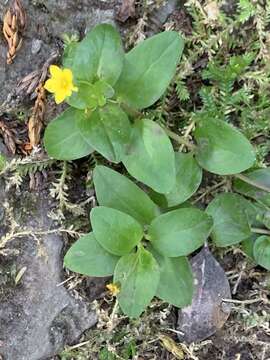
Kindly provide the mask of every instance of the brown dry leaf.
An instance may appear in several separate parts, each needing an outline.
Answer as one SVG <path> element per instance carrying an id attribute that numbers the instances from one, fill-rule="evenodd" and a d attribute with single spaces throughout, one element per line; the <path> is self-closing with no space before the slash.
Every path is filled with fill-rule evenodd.
<path id="1" fill-rule="evenodd" d="M 55 51 L 54 51 L 46 61 L 43 65 L 41 69 L 33 71 L 20 80 L 16 88 L 16 94 L 17 96 L 21 94 L 29 96 L 30 95 L 31 100 L 32 100 L 37 97 L 37 94 L 36 89 L 38 88 L 39 84 L 44 83 L 45 80 L 47 76 L 49 66 L 54 63 L 55 63 L 59 55 L 59 53 Z"/>
<path id="2" fill-rule="evenodd" d="M 15 130 L 10 128 L 1 120 L 0 121 L 0 132 L 3 138 L 5 144 L 8 150 L 13 154 L 15 154 L 16 150 L 16 134 Z"/>
<path id="3" fill-rule="evenodd" d="M 46 99 L 45 90 L 41 83 L 36 90 L 37 94 L 37 96 L 33 110 L 32 115 L 29 120 L 28 123 L 28 135 L 30 142 L 30 149 L 31 149 L 39 144 L 40 140 L 40 136 L 44 121 L 45 109 Z"/>
<path id="4" fill-rule="evenodd" d="M 17 52 L 20 48 L 22 44 L 22 40 L 21 35 L 26 26 L 26 16 L 20 0 L 14 0 L 12 5 L 7 11 L 4 17 L 3 24 L 3 33 L 6 40 L 8 44 L 7 59 L 7 64 L 11 64 L 16 56 Z"/>
<path id="5" fill-rule="evenodd" d="M 163 347 L 173 355 L 174 355 L 176 359 L 181 360 L 185 359 L 184 358 L 184 353 L 182 348 L 181 345 L 178 344 L 172 339 L 168 336 L 164 335 L 160 335 L 159 338 L 162 343 Z"/>
<path id="6" fill-rule="evenodd" d="M 131 18 L 135 17 L 135 0 L 123 0 L 122 3 L 121 7 L 117 15 L 117 19 L 122 22 L 128 21 L 126 20 L 131 17 Z"/>

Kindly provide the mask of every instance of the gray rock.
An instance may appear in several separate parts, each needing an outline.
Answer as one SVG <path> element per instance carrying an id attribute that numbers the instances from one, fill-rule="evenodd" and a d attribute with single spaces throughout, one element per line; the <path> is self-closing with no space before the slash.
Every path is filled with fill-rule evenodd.
<path id="1" fill-rule="evenodd" d="M 34 55 L 38 54 L 42 46 L 42 41 L 38 39 L 34 39 L 32 40 L 31 51 L 33 55 Z"/>
<path id="2" fill-rule="evenodd" d="M 231 307 L 229 303 L 223 302 L 223 299 L 231 299 L 231 293 L 228 280 L 224 271 L 208 249 L 208 247 L 204 247 L 191 261 L 192 268 L 195 279 L 195 293 L 191 305 L 179 311 L 177 328 L 182 335 L 179 336 L 180 341 L 185 341 L 189 343 L 194 342 L 201 341 L 212 335 L 223 326 L 230 314 Z"/>
<path id="3" fill-rule="evenodd" d="M 21 193 L 12 190 L 6 194 L 2 182 L 0 186 L 1 219 L 0 242 L 0 251 L 5 252 L 4 256 L 0 254 L 0 353 L 5 360 L 37 360 L 46 359 L 55 355 L 62 350 L 65 345 L 74 343 L 86 329 L 91 328 L 97 321 L 96 314 L 90 309 L 89 304 L 81 300 L 76 299 L 60 284 L 63 280 L 62 267 L 62 250 L 63 242 L 60 234 L 54 233 L 40 236 L 37 232 L 51 230 L 53 225 L 46 215 L 51 209 L 46 192 L 32 194 L 27 192 Z M 5 248 L 1 249 L 1 238 L 10 231 L 10 224 L 15 221 L 18 225 L 15 232 L 32 232 L 32 235 L 16 237 L 6 243 Z M 22 268 L 26 269 L 16 286 L 14 278 Z"/>
<path id="4" fill-rule="evenodd" d="M 155 10 L 154 10 L 150 16 L 148 23 L 148 26 L 149 24 L 151 29 L 152 30 L 148 31 L 148 36 L 151 36 L 160 31 L 170 15 L 177 9 L 179 9 L 182 5 L 183 7 L 183 1 L 175 0 L 168 0 L 164 2 L 164 4 Z"/>

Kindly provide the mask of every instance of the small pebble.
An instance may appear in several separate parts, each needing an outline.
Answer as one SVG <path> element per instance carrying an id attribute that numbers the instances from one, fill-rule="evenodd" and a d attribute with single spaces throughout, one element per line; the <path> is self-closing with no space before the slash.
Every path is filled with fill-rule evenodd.
<path id="1" fill-rule="evenodd" d="M 42 45 L 42 41 L 38 39 L 33 39 L 31 47 L 31 51 L 33 55 L 39 54 L 38 53 L 40 50 Z"/>

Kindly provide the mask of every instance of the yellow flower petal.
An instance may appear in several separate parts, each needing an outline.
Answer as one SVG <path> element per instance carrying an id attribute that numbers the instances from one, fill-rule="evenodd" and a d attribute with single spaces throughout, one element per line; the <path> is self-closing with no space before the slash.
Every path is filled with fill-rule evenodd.
<path id="1" fill-rule="evenodd" d="M 73 75 L 71 70 L 67 68 L 62 70 L 64 71 L 62 72 L 63 76 L 66 80 L 67 81 L 71 83 L 72 85 L 73 79 Z"/>
<path id="2" fill-rule="evenodd" d="M 66 93 L 63 91 L 57 91 L 59 92 L 55 93 L 55 100 L 56 104 L 60 104 L 61 103 L 65 100 L 66 96 Z"/>
<path id="3" fill-rule="evenodd" d="M 67 97 L 71 96 L 73 91 L 78 91 L 78 89 L 73 83 L 73 75 L 71 70 L 69 69 L 61 69 L 57 66 L 56 65 L 52 65 L 51 64 L 50 69 L 51 78 L 46 81 L 45 85 L 45 89 L 49 91 L 50 92 L 54 93 L 56 103 L 59 104 L 64 101 Z"/>
<path id="4" fill-rule="evenodd" d="M 45 83 L 44 88 L 48 91 L 52 93 L 54 93 L 57 87 L 57 83 L 55 79 L 48 79 Z"/>
<path id="5" fill-rule="evenodd" d="M 62 76 L 62 70 L 56 65 L 51 65 L 49 69 L 50 73 L 52 77 L 57 78 Z"/>

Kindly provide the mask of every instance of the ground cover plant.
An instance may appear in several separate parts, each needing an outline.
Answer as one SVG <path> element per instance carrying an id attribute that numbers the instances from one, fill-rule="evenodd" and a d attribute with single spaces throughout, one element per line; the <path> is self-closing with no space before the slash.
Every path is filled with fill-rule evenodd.
<path id="1" fill-rule="evenodd" d="M 50 123 L 45 133 L 45 147 L 50 155 L 61 160 L 73 160 L 87 155 L 95 150 L 101 153 L 107 160 L 117 163 L 122 162 L 130 175 L 151 188 L 153 198 L 163 209 L 163 213 L 151 199 L 127 179 L 107 168 L 97 166 L 94 171 L 94 183 L 99 204 L 90 214 L 93 232 L 79 240 L 66 255 L 65 264 L 68 268 L 90 276 L 103 276 L 114 275 L 117 296 L 122 310 L 131 317 L 139 316 L 155 295 L 181 308 L 191 303 L 193 290 L 191 270 L 186 257 L 205 243 L 210 233 L 215 245 L 223 247 L 244 242 L 244 249 L 248 247 L 257 263 L 269 269 L 270 265 L 269 212 L 266 204 L 261 201 L 270 194 L 267 184 L 269 177 L 268 169 L 257 170 L 246 175 L 240 174 L 255 164 L 255 151 L 245 136 L 227 121 L 226 115 L 213 105 L 210 111 L 206 106 L 193 117 L 195 144 L 186 144 L 190 151 L 186 153 L 175 152 L 169 136 L 181 143 L 185 143 L 181 136 L 145 117 L 141 110 L 154 104 L 164 93 L 174 75 L 184 46 L 181 37 L 176 32 L 166 31 L 142 42 L 124 55 L 120 36 L 112 26 L 103 23 L 89 32 L 80 43 L 72 43 L 66 48 L 63 65 L 68 67 L 63 70 L 51 65 L 51 79 L 47 80 L 44 88 L 54 93 L 57 104 L 66 100 L 71 107 Z M 188 205 L 172 210 L 168 209 L 184 203 L 198 188 L 202 179 L 202 169 L 220 175 L 235 175 L 238 192 L 258 200 L 256 187 L 266 192 L 260 196 L 260 202 L 251 202 L 237 194 L 219 194 L 208 206 L 205 212 Z M 232 57 L 222 77 L 228 77 L 228 89 L 241 68 L 252 62 L 252 56 L 243 58 Z M 221 80 L 219 71 L 211 64 L 203 76 Z M 168 285 L 172 276 L 175 280 L 176 285 L 171 291 Z M 211 96 L 206 88 L 201 91 L 203 97 Z M 256 237 L 257 233 L 265 235 Z"/>
<path id="2" fill-rule="evenodd" d="M 269 357 L 269 283 L 270 255 L 269 86 L 269 44 L 270 8 L 268 2 L 240 1 L 199 1 L 190 0 L 170 14 L 165 23 L 161 23 L 156 12 L 165 2 L 136 2 L 136 18 L 130 21 L 121 36 L 112 25 L 99 25 L 78 42 L 76 36 L 65 36 L 63 59 L 52 67 L 45 86 L 57 103 L 67 103 L 69 107 L 49 123 L 41 140 L 49 157 L 33 154 L 10 161 L 2 155 L 0 159 L 1 175 L 8 179 L 9 186 L 20 187 L 27 176 L 33 184 L 34 174 L 47 173 L 51 175 L 50 194 L 59 205 L 50 216 L 60 222 L 69 234 L 76 235 L 76 240 L 68 239 L 65 251 L 66 286 L 87 299 L 89 294 L 86 284 L 89 276 L 112 276 L 100 300 L 93 302 L 100 318 L 97 328 L 86 333 L 77 345 L 68 347 L 58 357 L 62 359 L 127 359 L 131 358 L 160 359 L 210 359 L 265 359 Z M 232 314 L 222 332 L 208 341 L 190 345 L 180 344 L 174 329 L 176 309 L 190 304 L 194 292 L 193 275 L 188 261 L 205 243 L 225 269 L 230 282 L 233 296 Z M 162 78 L 164 71 L 169 77 Z"/>

